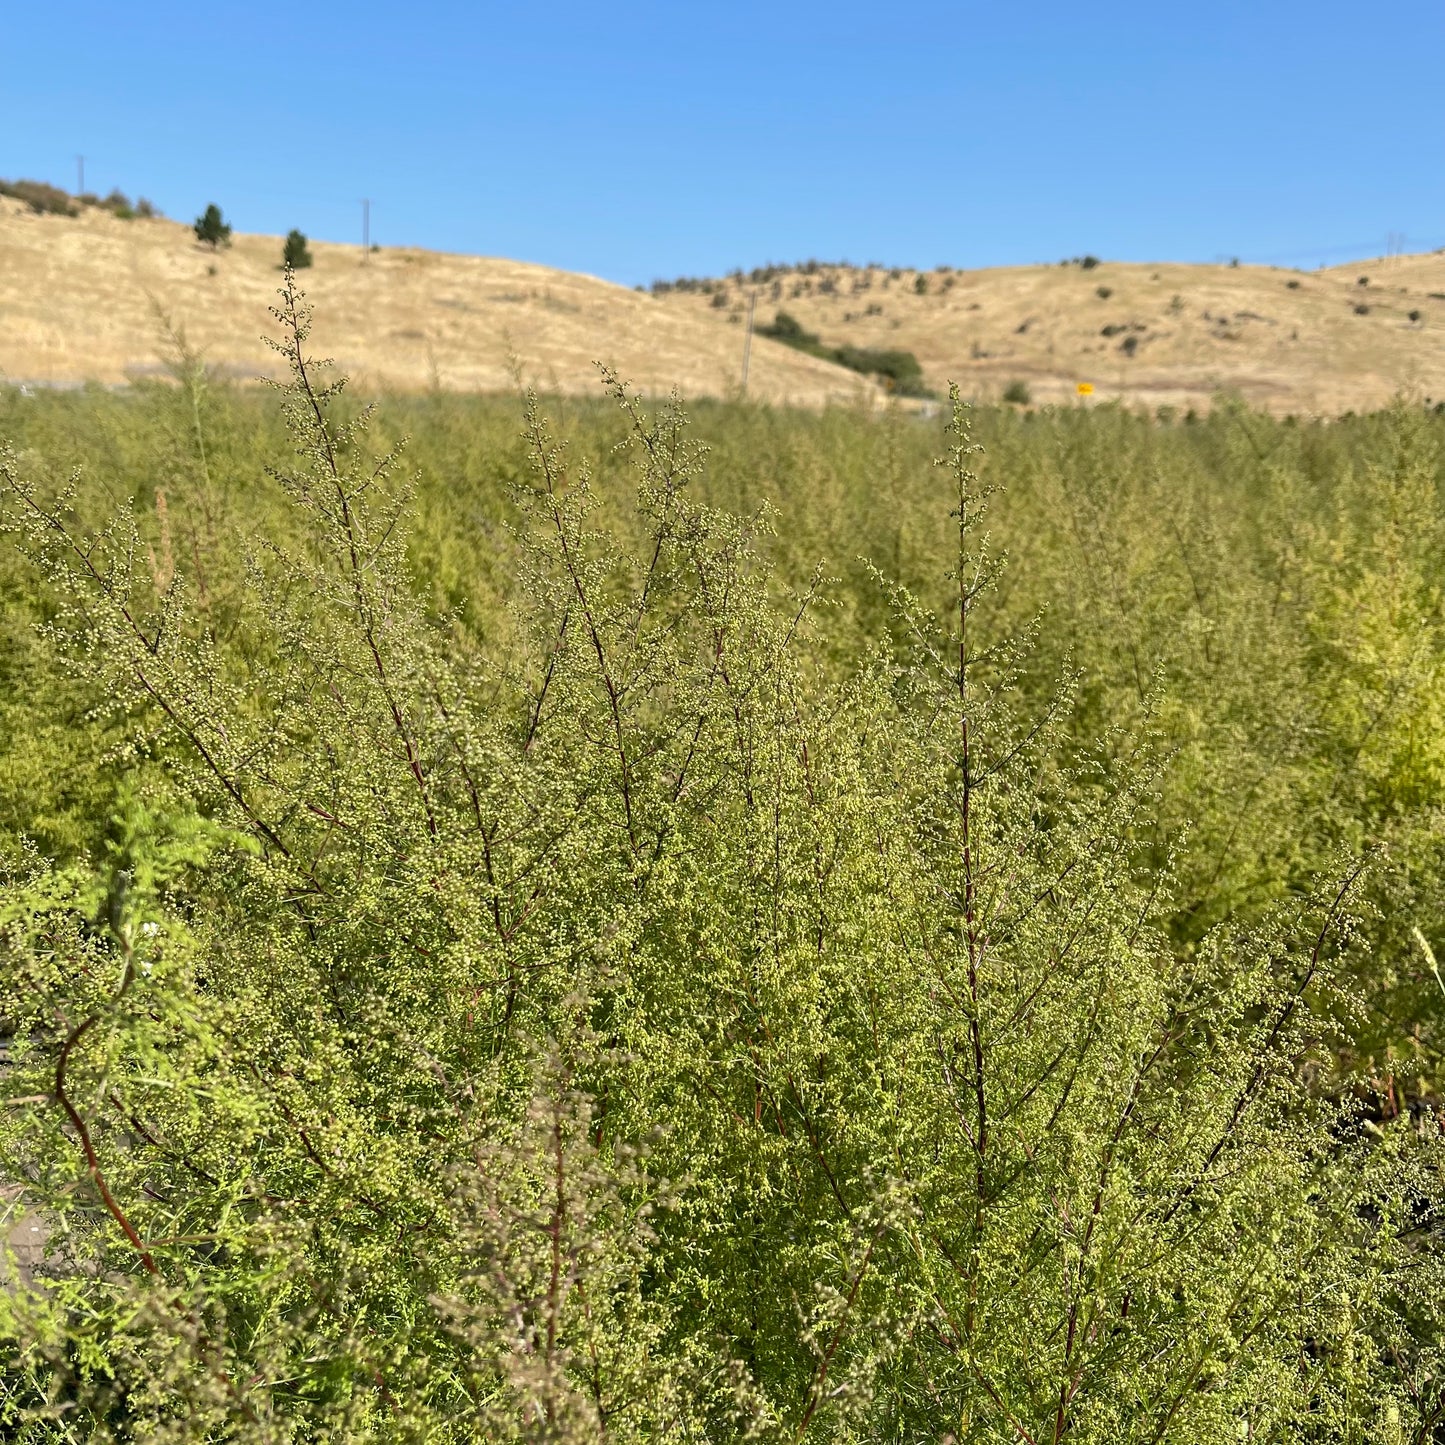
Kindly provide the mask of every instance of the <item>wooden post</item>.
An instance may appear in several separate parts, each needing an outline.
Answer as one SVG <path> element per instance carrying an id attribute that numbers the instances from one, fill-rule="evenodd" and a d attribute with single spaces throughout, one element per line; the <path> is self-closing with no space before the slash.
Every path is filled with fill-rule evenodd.
<path id="1" fill-rule="evenodd" d="M 757 292 L 754 290 L 750 293 L 746 323 L 744 349 L 741 374 L 741 391 L 745 396 L 747 391 L 750 363 L 751 342 L 753 333 L 754 313 L 757 296 Z"/>

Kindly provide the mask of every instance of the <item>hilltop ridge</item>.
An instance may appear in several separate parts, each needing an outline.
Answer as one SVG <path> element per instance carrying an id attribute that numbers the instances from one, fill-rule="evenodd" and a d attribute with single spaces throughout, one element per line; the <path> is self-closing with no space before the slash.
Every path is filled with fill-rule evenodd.
<path id="1" fill-rule="evenodd" d="M 610 365 L 641 391 L 660 394 L 677 385 L 687 396 L 724 396 L 739 390 L 745 330 L 725 317 L 677 311 L 650 296 L 604 280 L 519 261 L 395 247 L 364 254 L 359 246 L 311 241 L 314 265 L 301 273 L 301 284 L 316 309 L 315 346 L 367 388 L 504 391 L 521 382 L 565 393 L 596 393 L 598 362 Z M 41 213 L 15 199 L 0 198 L 0 381 L 38 384 L 119 383 L 162 371 L 163 314 L 222 372 L 244 378 L 278 374 L 278 360 L 261 341 L 280 280 L 281 238 L 236 233 L 230 245 L 214 250 L 197 242 L 190 226 L 161 218 L 124 218 L 101 206 L 78 207 L 76 214 Z M 882 399 L 881 389 L 857 373 L 757 336 L 751 344 L 749 395 L 772 402 L 812 406 Z"/>
<path id="2" fill-rule="evenodd" d="M 1309 273 L 1264 266 L 1109 262 L 1086 256 L 1057 264 L 961 271 L 942 266 L 931 271 L 811 262 L 713 278 L 654 283 L 662 304 L 682 312 L 739 315 L 754 296 L 759 324 L 774 322 L 779 311 L 824 347 L 895 348 L 915 354 L 926 384 L 937 390 L 953 379 L 970 395 L 997 400 L 1008 391 L 1044 404 L 1073 397 L 1080 382 L 1092 386 L 1096 396 L 1152 406 L 1205 407 L 1219 392 L 1239 394 L 1252 404 L 1280 413 L 1332 414 L 1381 406 L 1400 392 L 1433 402 L 1445 396 L 1445 252 L 1377 259 Z"/>

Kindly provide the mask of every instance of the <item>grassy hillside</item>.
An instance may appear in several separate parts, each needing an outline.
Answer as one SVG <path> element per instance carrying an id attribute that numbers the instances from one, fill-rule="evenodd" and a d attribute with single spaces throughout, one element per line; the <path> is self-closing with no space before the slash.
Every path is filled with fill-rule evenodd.
<path id="1" fill-rule="evenodd" d="M 1117 397 L 1149 406 L 1202 407 L 1223 391 L 1278 414 L 1331 414 L 1383 406 L 1397 393 L 1445 399 L 1445 253 L 1350 264 L 1334 270 L 1307 273 L 1252 266 L 1098 263 L 932 272 L 810 265 L 655 288 L 666 305 L 690 315 L 741 316 L 754 293 L 761 323 L 783 310 L 828 346 L 913 351 L 933 388 L 955 379 L 972 395 L 997 399 L 1016 382 L 1038 403 L 1073 398 L 1078 382 L 1091 383 L 1099 399 Z"/>
<path id="2" fill-rule="evenodd" d="M 1277 414 L 1331 415 L 1383 406 L 1395 395 L 1445 399 L 1445 254 L 1399 257 L 1311 273 L 1245 266 L 1101 263 L 927 272 L 807 264 L 638 293 L 597 279 L 521 262 L 399 248 L 362 256 L 358 247 L 312 243 L 315 264 L 303 279 L 320 312 L 318 343 L 363 384 L 379 389 L 510 390 L 517 375 L 545 389 L 584 395 L 595 387 L 595 360 L 607 361 L 648 394 L 679 386 L 691 397 L 732 395 L 740 384 L 747 303 L 755 296 L 759 329 L 784 312 L 817 341 L 798 349 L 761 334 L 753 338 L 749 390 L 755 398 L 810 406 L 882 396 L 878 377 L 860 374 L 913 353 L 923 375 L 902 389 L 942 391 L 951 379 L 976 398 L 1024 397 L 1041 404 L 1071 399 L 1084 381 L 1099 399 L 1120 398 L 1149 407 L 1205 408 L 1223 391 Z M 158 371 L 162 344 L 158 302 L 218 369 L 242 377 L 276 373 L 276 358 L 260 344 L 258 322 L 279 281 L 280 238 L 244 234 L 216 253 L 196 242 L 189 226 L 158 218 L 121 219 L 104 206 L 76 207 L 76 215 L 45 214 L 0 195 L 0 379 L 40 383 L 119 382 Z"/>
<path id="3" fill-rule="evenodd" d="M 365 386 L 396 389 L 508 390 L 516 373 L 544 389 L 576 393 L 596 390 L 596 361 L 609 362 L 646 392 L 664 393 L 676 385 L 691 395 L 727 396 L 740 385 L 744 330 L 721 315 L 677 311 L 650 297 L 601 280 L 520 262 L 388 247 L 363 258 L 359 247 L 315 243 L 304 285 L 319 307 L 318 343 Z M 281 238 L 240 234 L 216 253 L 196 241 L 189 226 L 162 219 L 121 219 L 102 207 L 85 207 L 74 216 L 38 213 L 15 199 L 0 198 L 0 378 L 21 383 L 119 382 L 156 371 L 162 347 L 158 303 L 214 366 L 239 377 L 277 373 L 276 357 L 258 339 L 280 279 Z M 852 372 L 759 337 L 752 347 L 749 390 L 757 398 L 810 406 L 876 394 L 876 388 Z"/>

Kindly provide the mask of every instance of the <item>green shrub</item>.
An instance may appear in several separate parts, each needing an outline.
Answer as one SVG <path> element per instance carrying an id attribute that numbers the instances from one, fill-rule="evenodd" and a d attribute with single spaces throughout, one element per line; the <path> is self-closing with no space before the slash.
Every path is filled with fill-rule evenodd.
<path id="1" fill-rule="evenodd" d="M 907 396 L 929 395 L 924 385 L 922 369 L 913 352 L 895 349 L 872 349 L 845 345 L 832 350 L 827 356 L 839 364 L 857 372 L 882 378 L 890 389 Z"/>
<path id="2" fill-rule="evenodd" d="M 819 338 L 815 333 L 808 332 L 791 314 L 780 310 L 775 315 L 774 321 L 769 325 L 761 325 L 756 328 L 758 334 L 769 337 L 799 349 L 810 349 L 821 345 Z"/>
<path id="3" fill-rule="evenodd" d="M 224 221 L 219 207 L 211 202 L 192 226 L 198 242 L 208 245 L 214 250 L 224 245 L 230 245 L 232 227 Z"/>
<path id="4" fill-rule="evenodd" d="M 1027 383 L 1021 380 L 1014 380 L 1007 385 L 1002 394 L 1002 400 L 1006 403 L 1023 406 L 1029 405 L 1031 400 L 1031 393 Z"/>
<path id="5" fill-rule="evenodd" d="M 872 349 L 847 345 L 832 347 L 825 345 L 815 333 L 808 332 L 790 313 L 778 311 L 772 324 L 756 328 L 758 333 L 865 375 L 881 377 L 890 389 L 907 396 L 928 396 L 921 367 L 913 353 L 894 349 Z"/>
<path id="6" fill-rule="evenodd" d="M 24 202 L 34 213 L 73 216 L 78 214 L 76 206 L 69 195 L 62 190 L 46 183 L 30 180 L 20 180 L 12 182 L 0 180 L 0 196 L 6 196 Z"/>
<path id="7" fill-rule="evenodd" d="M 178 356 L 177 386 L 0 400 L 8 546 L 0 555 L 0 1017 L 12 1039 L 0 1086 L 0 1172 L 50 1224 L 52 1258 L 33 1283 L 0 1291 L 0 1429 L 18 1440 L 875 1440 L 1428 1441 L 1442 1403 L 1441 1149 L 1432 1086 L 1444 994 L 1425 960 L 1441 943 L 1441 421 L 1416 409 L 1287 428 L 1236 406 L 1167 430 L 1113 407 L 981 413 L 982 456 L 955 394 L 945 429 L 898 414 L 702 406 L 708 458 L 675 403 L 650 414 L 609 377 L 610 410 L 568 403 L 591 465 L 529 409 L 439 393 L 363 414 L 303 356 L 307 318 L 293 294 L 281 303 L 285 419 Z M 414 432 L 415 479 L 385 438 Z"/>
<path id="8" fill-rule="evenodd" d="M 286 236 L 283 246 L 282 265 L 295 270 L 309 268 L 313 263 L 306 236 L 297 229 L 292 229 Z"/>
<path id="9" fill-rule="evenodd" d="M 1106 285 L 1101 285 L 1096 288 L 1096 296 L 1102 300 L 1107 300 L 1112 296 L 1113 292 L 1112 288 Z"/>

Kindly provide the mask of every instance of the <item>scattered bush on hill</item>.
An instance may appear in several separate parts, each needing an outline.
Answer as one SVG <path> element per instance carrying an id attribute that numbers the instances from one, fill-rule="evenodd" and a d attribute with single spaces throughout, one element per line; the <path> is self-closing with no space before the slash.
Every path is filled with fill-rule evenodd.
<path id="1" fill-rule="evenodd" d="M 1012 380 L 1002 392 L 1002 400 L 1010 404 L 1026 406 L 1031 403 L 1031 392 L 1027 383 L 1021 380 Z"/>
<path id="2" fill-rule="evenodd" d="M 809 332 L 789 313 L 779 310 L 772 324 L 756 327 L 758 334 L 780 341 L 784 344 L 861 373 L 881 378 L 890 389 L 904 396 L 925 397 L 931 394 L 925 386 L 922 369 L 913 352 L 891 349 L 872 349 L 846 345 L 830 347 L 823 343 L 817 334 Z"/>
<path id="3" fill-rule="evenodd" d="M 284 240 L 282 264 L 294 270 L 308 268 L 313 265 L 313 258 L 309 248 L 306 236 L 298 229 L 291 229 Z"/>
<path id="4" fill-rule="evenodd" d="M 150 218 L 159 214 L 153 203 L 142 197 L 133 202 L 117 187 L 104 197 L 89 193 L 73 197 L 62 189 L 46 183 L 30 180 L 8 181 L 0 180 L 0 195 L 22 201 L 37 213 L 74 217 L 82 206 L 106 210 L 121 219 Z"/>
<path id="5" fill-rule="evenodd" d="M 77 204 L 67 192 L 48 183 L 24 179 L 11 182 L 0 180 L 0 194 L 24 202 L 34 213 L 74 216 L 78 213 Z"/>
<path id="6" fill-rule="evenodd" d="M 107 210 L 118 218 L 127 220 L 135 218 L 139 213 L 136 205 L 132 203 L 128 196 L 117 187 L 104 197 L 97 199 L 92 198 L 88 203 L 99 209 Z"/>
<path id="7" fill-rule="evenodd" d="M 220 208 L 212 202 L 194 222 L 193 229 L 199 243 L 208 245 L 214 250 L 224 245 L 229 245 L 233 227 L 224 221 Z"/>

